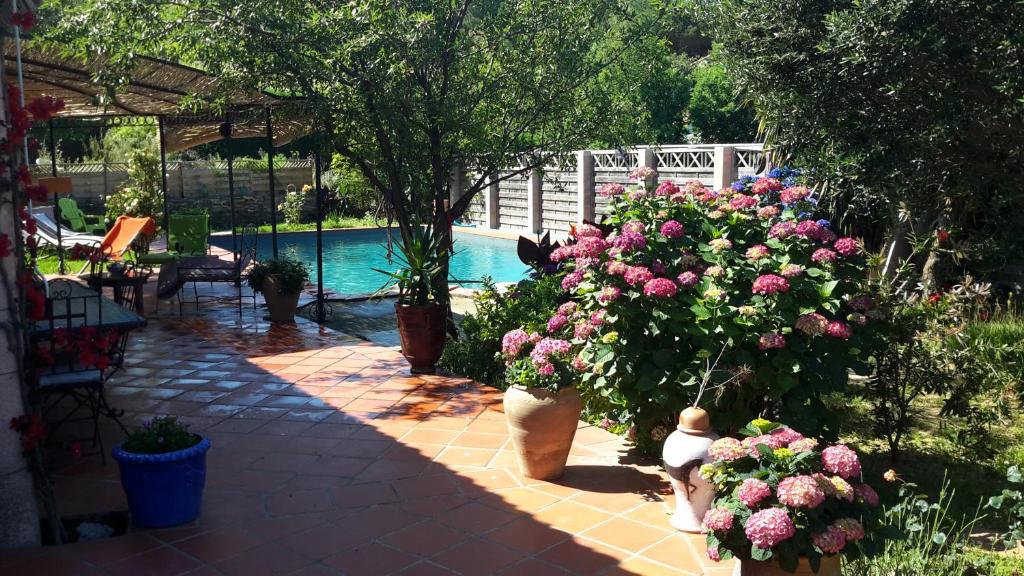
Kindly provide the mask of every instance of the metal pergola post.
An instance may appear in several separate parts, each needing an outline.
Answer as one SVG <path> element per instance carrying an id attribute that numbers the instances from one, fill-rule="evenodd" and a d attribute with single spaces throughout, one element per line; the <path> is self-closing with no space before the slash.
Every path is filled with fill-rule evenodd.
<path id="1" fill-rule="evenodd" d="M 59 208 L 58 205 L 58 194 L 54 190 L 53 197 L 52 217 L 56 224 L 58 271 L 62 275 L 66 273 L 62 238 L 62 228 Z M 54 126 L 54 122 L 51 117 L 48 121 L 49 148 L 51 168 L 51 175 L 57 178 L 58 170 L 57 165 L 55 133 Z"/>
<path id="2" fill-rule="evenodd" d="M 276 186 L 274 174 L 274 147 L 272 116 L 271 108 L 268 105 L 265 109 L 266 117 L 266 135 L 268 142 L 268 151 L 267 155 L 268 163 L 268 172 L 270 199 L 270 211 L 272 244 L 272 251 L 274 259 L 278 257 L 277 226 L 277 219 Z"/>
<path id="3" fill-rule="evenodd" d="M 165 235 L 166 250 L 169 251 L 173 249 L 170 245 L 169 237 L 168 182 L 165 133 L 164 126 L 164 116 L 158 116 L 158 129 L 161 172 L 163 195 L 163 214 L 162 223 Z"/>
<path id="4" fill-rule="evenodd" d="M 222 135 L 224 138 L 227 161 L 230 214 L 230 222 L 234 259 L 237 260 L 238 256 L 238 250 L 236 226 L 235 213 L 236 209 L 235 202 L 234 177 L 233 170 L 233 155 L 231 150 L 232 132 L 232 124 L 230 110 L 225 113 L 225 121 L 222 127 Z"/>
<path id="5" fill-rule="evenodd" d="M 322 174 L 322 164 L 321 143 L 318 139 L 314 160 L 314 173 L 316 200 L 315 206 L 316 214 L 316 243 L 317 299 L 313 312 L 314 320 L 321 323 L 326 320 L 326 310 L 323 289 L 323 244 L 322 240 L 323 200 L 322 184 L 321 180 Z"/>

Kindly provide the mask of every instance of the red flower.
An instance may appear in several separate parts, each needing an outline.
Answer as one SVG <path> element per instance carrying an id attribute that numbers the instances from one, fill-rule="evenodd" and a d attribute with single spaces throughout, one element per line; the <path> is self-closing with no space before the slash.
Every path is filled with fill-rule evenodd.
<path id="1" fill-rule="evenodd" d="M 20 182 L 26 186 L 32 185 L 32 178 L 29 166 L 26 164 L 21 164 L 18 169 L 18 177 Z"/>
<path id="2" fill-rule="evenodd" d="M 49 95 L 46 95 L 35 98 L 26 104 L 25 108 L 33 117 L 37 121 L 44 121 L 53 117 L 59 112 L 65 108 L 65 101 L 62 99 L 56 99 Z"/>
<path id="3" fill-rule="evenodd" d="M 45 295 L 37 288 L 31 285 L 25 288 L 26 304 L 26 308 L 25 313 L 27 318 L 32 321 L 42 320 L 45 315 Z"/>
<path id="4" fill-rule="evenodd" d="M 939 293 L 932 293 L 928 298 L 928 302 L 933 304 L 939 302 L 943 296 Z"/>
<path id="5" fill-rule="evenodd" d="M 8 427 L 20 433 L 23 452 L 28 453 L 32 452 L 41 440 L 46 438 L 46 431 L 41 417 L 37 412 L 30 415 L 23 415 L 11 419 Z"/>
<path id="6" fill-rule="evenodd" d="M 31 29 L 36 25 L 35 14 L 31 11 L 24 11 L 16 13 L 11 16 L 11 24 L 20 27 L 23 32 Z"/>
<path id="7" fill-rule="evenodd" d="M 939 243 L 945 243 L 949 241 L 950 237 L 949 232 L 941 228 L 937 230 L 936 235 Z"/>
<path id="8" fill-rule="evenodd" d="M 9 236 L 5 233 L 0 233 L 0 258 L 5 258 L 11 255 L 12 251 L 12 243 Z"/>

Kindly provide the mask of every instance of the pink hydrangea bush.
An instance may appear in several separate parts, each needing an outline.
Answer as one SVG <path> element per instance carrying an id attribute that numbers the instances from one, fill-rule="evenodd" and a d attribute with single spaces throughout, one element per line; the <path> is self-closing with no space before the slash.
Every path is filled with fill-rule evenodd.
<path id="1" fill-rule="evenodd" d="M 766 409 L 771 416 L 793 421 L 792 406 L 809 416 L 801 423 L 811 431 L 828 422 L 806 422 L 826 412 L 803 410 L 806 401 L 843 388 L 849 369 L 863 366 L 861 339 L 873 329 L 863 312 L 851 307 L 862 301 L 864 257 L 856 239 L 838 236 L 827 221 L 811 216 L 816 210 L 814 191 L 788 178 L 746 178 L 723 190 L 709 190 L 699 181 L 677 183 L 638 168 L 631 177 L 638 183 L 632 190 L 605 184 L 600 193 L 608 198 L 610 213 L 600 226 L 582 225 L 575 229 L 575 242 L 557 249 L 551 258 L 565 275 L 561 286 L 587 316 L 602 310 L 605 314 L 602 325 L 581 327 L 567 314 L 552 314 L 547 335 L 572 341 L 581 346 L 579 356 L 591 368 L 582 375 L 580 384 L 611 405 L 622 422 L 636 428 L 640 449 L 658 449 L 654 444 L 645 445 L 653 429 L 671 422 L 681 409 L 693 403 L 709 358 L 720 357 L 713 384 L 729 381 L 739 385 L 721 388 L 716 410 L 716 424 L 735 428 Z"/>
<path id="2" fill-rule="evenodd" d="M 795 566 L 801 556 L 811 559 L 812 564 L 823 556 L 842 554 L 853 557 L 868 549 L 860 544 L 870 532 L 882 529 L 878 495 L 862 478 L 862 469 L 856 452 L 841 444 L 829 445 L 819 451 L 817 439 L 806 437 L 792 428 L 757 418 L 740 431 L 746 436 L 743 440 L 727 437 L 716 440 L 708 450 L 712 463 L 701 466 L 700 475 L 715 485 L 717 497 L 703 521 L 710 559 L 725 559 L 735 557 L 757 560 L 776 559 L 783 568 Z"/>
<path id="3" fill-rule="evenodd" d="M 556 391 L 562 388 L 576 385 L 581 373 L 590 368 L 577 353 L 579 348 L 567 340 L 554 335 L 567 331 L 587 334 L 590 327 L 590 320 L 577 320 L 582 313 L 577 308 L 575 303 L 570 302 L 560 306 L 547 323 L 548 337 L 536 332 L 528 332 L 521 328 L 508 331 L 502 338 L 501 355 L 506 365 L 505 379 L 507 385 L 531 388 L 545 388 Z"/>

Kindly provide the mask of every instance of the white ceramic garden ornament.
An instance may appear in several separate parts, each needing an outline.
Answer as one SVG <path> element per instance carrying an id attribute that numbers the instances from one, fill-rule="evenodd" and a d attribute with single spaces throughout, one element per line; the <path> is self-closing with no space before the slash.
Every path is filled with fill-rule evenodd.
<path id="1" fill-rule="evenodd" d="M 701 408 L 689 407 L 680 414 L 678 428 L 666 439 L 663 449 L 663 464 L 669 476 L 675 494 L 676 510 L 670 521 L 671 525 L 681 531 L 696 533 L 701 532 L 703 516 L 710 507 L 714 496 L 713 486 L 699 475 L 699 469 L 701 465 L 709 462 L 708 447 L 719 437 L 712 432 L 708 413 Z"/>

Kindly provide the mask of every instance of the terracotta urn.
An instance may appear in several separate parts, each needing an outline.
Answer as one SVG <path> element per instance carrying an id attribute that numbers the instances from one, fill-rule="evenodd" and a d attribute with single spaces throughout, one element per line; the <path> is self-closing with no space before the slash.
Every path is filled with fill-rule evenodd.
<path id="1" fill-rule="evenodd" d="M 509 432 L 522 475 L 529 478 L 548 480 L 559 478 L 563 474 L 582 409 L 582 400 L 575 387 L 564 388 L 556 392 L 540 388 L 525 388 L 512 386 L 505 391 L 503 403 Z"/>
<path id="2" fill-rule="evenodd" d="M 808 559 L 801 557 L 795 572 L 788 572 L 784 570 L 774 561 L 739 560 L 735 564 L 733 576 L 841 576 L 841 561 L 839 556 L 822 557 L 817 573 L 813 571 Z"/>
<path id="3" fill-rule="evenodd" d="M 279 278 L 273 274 L 269 274 L 263 279 L 262 291 L 268 310 L 271 321 L 278 323 L 293 323 L 298 302 L 300 296 L 300 292 L 290 293 L 282 293 L 279 287 Z"/>
<path id="4" fill-rule="evenodd" d="M 703 408 L 691 407 L 682 411 L 677 428 L 665 441 L 663 449 L 663 465 L 670 479 L 675 496 L 676 509 L 669 523 L 678 530 L 695 533 L 701 532 L 703 516 L 710 507 L 714 496 L 714 490 L 711 484 L 699 476 L 699 466 L 709 462 L 708 448 L 719 437 L 712 432 L 709 415 Z"/>
<path id="5" fill-rule="evenodd" d="M 446 339 L 447 307 L 439 304 L 430 304 L 419 306 L 396 304 L 395 307 L 402 353 L 410 365 L 410 372 L 414 374 L 434 374 L 436 369 L 435 365 L 442 355 Z"/>

